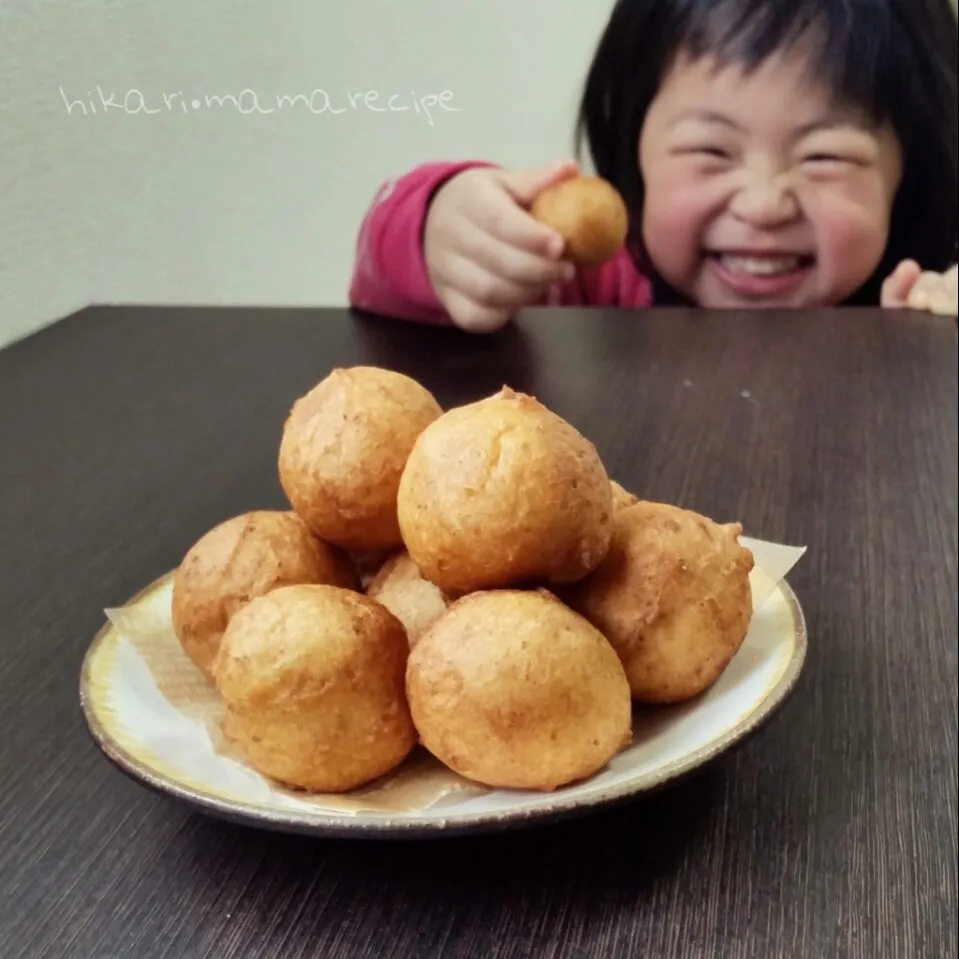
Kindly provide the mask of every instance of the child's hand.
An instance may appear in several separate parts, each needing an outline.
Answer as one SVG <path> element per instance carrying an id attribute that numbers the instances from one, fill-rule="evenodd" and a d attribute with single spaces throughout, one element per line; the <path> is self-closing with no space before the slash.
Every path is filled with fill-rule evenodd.
<path id="1" fill-rule="evenodd" d="M 560 259 L 565 243 L 560 235 L 531 216 L 526 208 L 543 188 L 578 173 L 575 163 L 567 162 L 549 167 L 516 171 L 485 168 L 468 170 L 454 176 L 437 191 L 430 205 L 424 232 L 424 248 L 427 271 L 435 292 L 456 326 L 474 332 L 489 332 L 505 325 L 519 309 L 538 300 L 553 283 L 570 281 L 575 275 L 574 267 Z"/>
<path id="2" fill-rule="evenodd" d="M 937 315 L 952 316 L 959 315 L 959 267 L 955 266 L 943 273 L 923 271 L 916 262 L 908 260 L 900 264 L 883 285 L 881 296 L 881 306 L 889 308 L 904 308 L 926 311 Z"/>

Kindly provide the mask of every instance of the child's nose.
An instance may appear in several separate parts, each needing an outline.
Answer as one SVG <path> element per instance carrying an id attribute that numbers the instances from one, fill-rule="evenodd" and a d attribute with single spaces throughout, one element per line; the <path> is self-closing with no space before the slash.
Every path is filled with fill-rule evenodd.
<path id="1" fill-rule="evenodd" d="M 755 176 L 743 185 L 732 198 L 730 209 L 733 215 L 751 226 L 759 228 L 772 228 L 792 221 L 799 215 L 799 204 L 788 182 L 785 178 Z"/>

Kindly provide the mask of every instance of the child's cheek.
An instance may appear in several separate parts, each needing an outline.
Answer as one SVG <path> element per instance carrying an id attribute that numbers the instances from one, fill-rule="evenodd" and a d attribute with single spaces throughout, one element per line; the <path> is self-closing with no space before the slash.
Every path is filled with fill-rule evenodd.
<path id="1" fill-rule="evenodd" d="M 818 207 L 813 225 L 816 236 L 821 266 L 830 272 L 841 287 L 851 292 L 867 280 L 877 267 L 882 257 L 887 239 L 886 219 L 876 207 L 850 198 L 835 196 Z"/>
<path id="2" fill-rule="evenodd" d="M 700 186 L 693 182 L 676 177 L 666 177 L 656 182 L 648 183 L 643 224 L 644 244 L 659 272 L 671 283 L 680 283 L 691 270 L 695 269 L 700 257 L 704 229 L 709 220 L 709 203 Z"/>

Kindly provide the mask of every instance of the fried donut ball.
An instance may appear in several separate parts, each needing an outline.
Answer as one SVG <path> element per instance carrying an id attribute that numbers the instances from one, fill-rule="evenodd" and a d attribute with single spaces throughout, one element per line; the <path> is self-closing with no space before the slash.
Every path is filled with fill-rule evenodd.
<path id="1" fill-rule="evenodd" d="M 737 541 L 743 529 L 739 523 L 719 524 L 692 511 L 665 504 L 641 502 L 616 513 L 612 541 L 606 558 L 591 575 L 562 593 L 564 600 L 597 627 L 608 639 L 622 659 L 635 701 L 653 704 L 679 703 L 696 696 L 715 683 L 744 641 L 753 614 L 749 575 L 755 563 L 751 551 Z"/>
<path id="2" fill-rule="evenodd" d="M 174 574 L 172 589 L 172 621 L 174 630 L 186 654 L 207 678 L 211 678 L 211 666 L 227 624 L 238 609 L 254 598 L 280 586 L 303 583 L 335 585 L 359 591 L 360 581 L 354 566 L 342 551 L 316 538 L 292 511 L 257 510 L 238 515 L 217 525 L 198 540 L 188 551 Z"/>
<path id="3" fill-rule="evenodd" d="M 615 512 L 633 505 L 639 502 L 639 498 L 628 491 L 614 480 L 611 481 L 613 497 L 613 511 Z"/>
<path id="4" fill-rule="evenodd" d="M 411 652 L 407 669 L 407 698 L 423 745 L 444 764 L 467 779 L 492 787 L 549 791 L 593 775 L 630 741 L 632 700 L 621 661 L 602 634 L 545 590 L 478 591 L 461 598 L 423 634 Z"/>
<path id="5" fill-rule="evenodd" d="M 625 243 L 628 229 L 628 213 L 624 202 L 617 190 L 606 180 L 594 176 L 580 175 L 553 184 L 537 195 L 530 207 L 530 213 L 537 220 L 555 229 L 566 241 L 564 257 L 580 267 L 594 267 L 611 258 Z"/>
<path id="6" fill-rule="evenodd" d="M 409 650 L 403 626 L 389 611 L 362 594 L 332 586 L 288 586 L 254 600 L 236 614 L 226 630 L 214 668 L 218 689 L 224 704 L 222 734 L 253 769 L 281 784 L 304 791 L 340 793 L 365 785 L 395 769 L 413 749 L 417 739 L 405 696 L 405 669 Z"/>
<path id="7" fill-rule="evenodd" d="M 388 560 L 374 577 L 366 591 L 368 596 L 384 605 L 403 623 L 411 646 L 415 644 L 423 632 L 437 619 L 445 613 L 450 603 L 450 597 L 423 576 L 419 568 L 406 551 L 402 551 Z"/>
<path id="8" fill-rule="evenodd" d="M 607 551 L 611 530 L 612 486 L 595 447 L 570 424 L 533 398 L 505 387 L 491 397 L 449 410 L 424 430 L 415 443 L 400 482 L 397 513 L 406 548 L 427 579 L 446 592 L 462 593 L 483 589 L 576 581 L 595 568 Z"/>
<path id="9" fill-rule="evenodd" d="M 391 550 L 403 546 L 398 525 L 396 498 L 400 477 L 413 443 L 424 427 L 440 416 L 442 409 L 429 391 L 407 375 L 374 367 L 335 368 L 327 377 L 294 403 L 283 429 L 278 458 L 279 481 L 290 504 L 317 536 L 352 552 Z"/>

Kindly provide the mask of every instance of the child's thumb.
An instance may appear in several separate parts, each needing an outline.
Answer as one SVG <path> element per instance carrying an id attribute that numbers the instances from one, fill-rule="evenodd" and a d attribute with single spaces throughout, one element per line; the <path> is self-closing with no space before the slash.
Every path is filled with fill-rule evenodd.
<path id="1" fill-rule="evenodd" d="M 529 207 L 538 194 L 553 184 L 577 175 L 578 169 L 575 161 L 567 160 L 549 165 L 506 171 L 501 173 L 501 183 L 518 204 Z"/>

